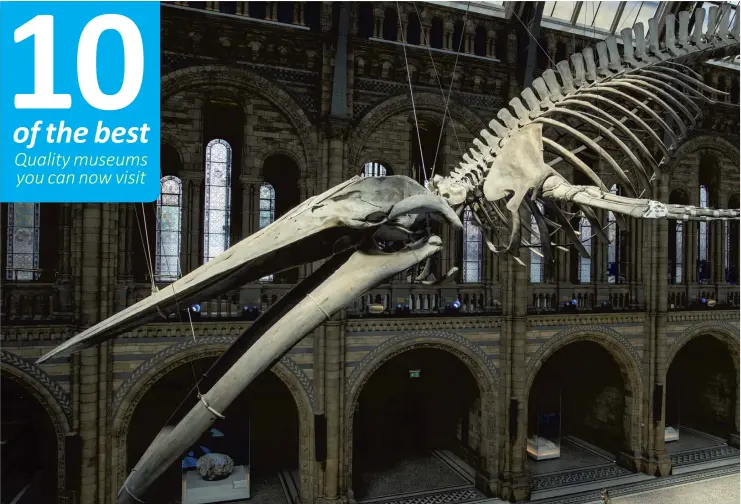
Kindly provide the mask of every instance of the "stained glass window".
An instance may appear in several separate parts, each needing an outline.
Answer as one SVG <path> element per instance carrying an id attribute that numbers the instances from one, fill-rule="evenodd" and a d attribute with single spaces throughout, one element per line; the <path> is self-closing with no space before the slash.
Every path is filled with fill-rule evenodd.
<path id="1" fill-rule="evenodd" d="M 530 253 L 530 283 L 542 283 L 544 280 L 544 264 L 542 256 L 531 250 Z M 533 249 L 538 250 L 538 248 L 541 244 L 541 239 L 539 236 L 533 235 L 530 241 Z M 538 230 L 537 223 L 535 216 L 531 216 L 530 226 L 536 233 Z M 542 204 L 538 201 L 537 205 L 541 212 L 543 212 Z"/>
<path id="2" fill-rule="evenodd" d="M 39 268 L 40 205 L 35 203 L 9 203 L 8 208 L 7 263 L 6 272 L 6 280 L 23 281 L 38 280 L 40 275 Z"/>
<path id="3" fill-rule="evenodd" d="M 181 242 L 182 185 L 179 178 L 172 176 L 166 176 L 161 179 L 161 191 L 157 203 L 155 278 L 160 282 L 174 281 L 178 279 L 180 270 L 179 263 L 180 258 Z"/>
<path id="4" fill-rule="evenodd" d="M 271 184 L 263 183 L 260 187 L 260 199 L 259 222 L 259 227 L 261 229 L 271 224 L 275 219 L 275 189 Z M 273 275 L 269 275 L 260 279 L 261 282 L 273 282 Z"/>
<path id="5" fill-rule="evenodd" d="M 608 283 L 612 284 L 616 283 L 619 273 L 618 259 L 619 247 L 619 231 L 618 233 L 616 218 L 613 212 L 608 212 L 608 220 L 607 235 L 609 239 L 609 242 L 607 246 L 607 277 Z M 618 189 L 617 185 L 613 185 L 610 190 L 611 194 L 618 194 Z"/>
<path id="6" fill-rule="evenodd" d="M 579 224 L 580 238 L 586 251 L 591 255 L 592 249 L 591 225 L 588 219 L 582 218 Z M 579 259 L 578 278 L 580 283 L 591 283 L 591 258 L 585 258 L 580 255 Z"/>
<path id="7" fill-rule="evenodd" d="M 376 162 L 369 162 L 364 165 L 363 176 L 366 177 L 381 177 L 387 175 L 387 171 L 385 167 L 381 164 Z"/>
<path id="8" fill-rule="evenodd" d="M 709 233 L 708 222 L 699 221 L 698 244 L 698 281 L 702 283 L 706 282 L 710 280 L 709 256 Z M 701 184 L 700 189 L 700 208 L 707 208 L 709 203 L 709 195 L 707 186 Z"/>
<path id="9" fill-rule="evenodd" d="M 215 139 L 208 144 L 206 150 L 204 222 L 204 239 L 203 260 L 204 264 L 226 250 L 230 244 L 231 171 L 232 151 L 229 143 L 221 139 Z"/>
<path id="10" fill-rule="evenodd" d="M 470 208 L 467 208 L 464 213 L 463 260 L 463 283 L 480 283 L 482 270 L 482 237 L 481 230 L 474 224 L 472 214 Z"/>

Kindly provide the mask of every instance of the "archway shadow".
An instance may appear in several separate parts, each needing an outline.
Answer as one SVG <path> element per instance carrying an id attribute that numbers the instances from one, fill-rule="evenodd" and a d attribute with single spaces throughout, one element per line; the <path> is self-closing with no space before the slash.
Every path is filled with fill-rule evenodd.
<path id="1" fill-rule="evenodd" d="M 144 496 L 146 501 L 164 504 L 180 502 L 184 466 L 208 452 L 228 454 L 233 460 L 235 465 L 249 467 L 252 502 L 281 502 L 287 500 L 277 474 L 282 471 L 295 474 L 298 467 L 299 452 L 298 413 L 293 397 L 283 382 L 273 372 L 264 372 L 224 411 L 224 419 L 217 420 L 182 456 L 178 462 L 170 466 L 150 488 Z M 149 388 L 138 404 L 129 424 L 127 455 L 128 471 L 134 466 L 163 426 L 176 424 L 182 418 L 170 418 L 194 382 L 194 375 L 201 376 L 213 362 L 214 358 L 202 358 L 174 369 Z M 212 384 L 207 381 L 201 385 L 201 390 L 208 390 Z M 190 398 L 191 407 L 197 398 Z"/>
<path id="2" fill-rule="evenodd" d="M 727 344 L 710 335 L 701 335 L 691 340 L 678 350 L 668 369 L 666 383 L 666 403 L 665 412 L 666 426 L 674 429 L 678 434 L 678 440 L 667 442 L 666 448 L 669 453 L 702 448 L 724 444 L 731 434 L 735 433 L 735 416 L 737 396 L 737 372 Z"/>
<path id="3" fill-rule="evenodd" d="M 354 416 L 353 463 L 354 469 L 353 488 L 356 499 L 371 498 L 459 486 L 469 483 L 465 477 L 450 468 L 453 460 L 475 462 L 480 442 L 480 393 L 476 382 L 467 366 L 453 355 L 442 350 L 422 348 L 402 353 L 382 365 L 371 377 L 362 389 Z"/>
<path id="4" fill-rule="evenodd" d="M 43 504 L 57 503 L 57 438 L 54 425 L 45 409 L 38 401 L 30 390 L 17 381 L 3 375 L 0 379 L 2 422 L 0 429 L 2 443 L 0 455 L 2 459 L 0 481 L 0 492 L 3 504 L 13 502 L 18 494 L 23 494 L 22 501 Z"/>

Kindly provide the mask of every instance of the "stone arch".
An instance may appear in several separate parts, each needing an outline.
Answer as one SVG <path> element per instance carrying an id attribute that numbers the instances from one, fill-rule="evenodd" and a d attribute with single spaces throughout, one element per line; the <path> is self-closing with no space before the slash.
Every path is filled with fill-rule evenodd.
<path id="1" fill-rule="evenodd" d="M 236 340 L 235 336 L 217 336 L 192 339 L 171 346 L 155 355 L 140 365 L 115 393 L 112 410 L 113 451 L 111 461 L 112 479 L 114 483 L 111 496 L 114 502 L 118 490 L 123 484 L 127 475 L 127 439 L 130 422 L 136 408 L 146 392 L 161 378 L 177 367 L 202 358 L 219 357 Z M 307 502 L 312 502 L 312 476 L 314 461 L 312 438 L 313 420 L 312 406 L 313 400 L 313 391 L 310 380 L 291 359 L 286 356 L 270 369 L 287 387 L 294 399 L 298 413 L 299 433 L 299 491 L 301 499 Z"/>
<path id="2" fill-rule="evenodd" d="M 190 153 L 186 144 L 175 135 L 165 131 L 161 131 L 160 136 L 160 143 L 169 145 L 178 153 L 181 165 L 184 170 L 188 162 L 190 162 Z"/>
<path id="3" fill-rule="evenodd" d="M 230 87 L 265 98 L 282 113 L 294 128 L 302 144 L 306 160 L 306 166 L 318 166 L 318 137 L 315 129 L 305 111 L 289 93 L 278 85 L 266 78 L 243 69 L 219 65 L 207 65 L 205 66 L 196 66 L 174 71 L 162 77 L 161 82 L 161 100 L 163 101 L 178 92 L 188 89 L 201 88 L 222 89 Z"/>
<path id="4" fill-rule="evenodd" d="M 407 92 L 390 98 L 371 108 L 358 122 L 349 139 L 349 154 L 350 166 L 356 166 L 364 145 L 371 134 L 383 123 L 396 114 L 405 113 L 413 110 Z M 470 134 L 475 135 L 481 130 L 485 128 L 485 123 L 468 108 L 452 100 L 449 100 L 448 113 L 453 119 L 462 124 Z M 445 104 L 439 94 L 421 92 L 414 95 L 415 106 L 418 114 L 425 111 L 442 114 L 445 109 Z"/>
<path id="5" fill-rule="evenodd" d="M 498 464 L 496 444 L 497 427 L 496 412 L 496 392 L 499 382 L 498 371 L 493 362 L 482 350 L 460 335 L 445 331 L 412 331 L 389 338 L 373 349 L 354 369 L 348 378 L 345 390 L 344 437 L 344 470 L 343 479 L 346 491 L 352 497 L 354 413 L 358 405 L 360 394 L 365 384 L 378 369 L 393 358 L 405 352 L 417 349 L 437 349 L 446 351 L 459 359 L 466 365 L 477 384 L 481 398 L 482 416 L 482 441 L 479 454 L 486 465 L 486 472 L 494 477 L 498 471 Z"/>
<path id="6" fill-rule="evenodd" d="M 264 147 L 255 154 L 253 160 L 254 164 L 253 166 L 256 171 L 258 177 L 264 178 L 263 168 L 266 160 L 274 155 L 282 155 L 291 159 L 297 166 L 302 177 L 310 176 L 308 167 L 306 157 L 291 146 L 278 147 L 271 145 Z M 318 173 L 313 173 L 311 176 L 318 176 Z"/>
<path id="7" fill-rule="evenodd" d="M 696 151 L 711 151 L 717 154 L 720 159 L 724 158 L 729 159 L 734 166 L 738 166 L 741 162 L 741 156 L 738 145 L 731 142 L 721 136 L 713 135 L 697 135 L 690 138 L 678 146 L 668 163 L 669 169 L 667 170 L 671 177 L 677 164 L 688 155 Z"/>
<path id="8" fill-rule="evenodd" d="M 617 364 L 623 377 L 626 397 L 625 412 L 623 420 L 624 437 L 632 453 L 640 453 L 640 435 L 642 376 L 643 370 L 641 360 L 632 344 L 617 332 L 607 327 L 595 325 L 573 326 L 549 338 L 526 363 L 523 405 L 527 408 L 531 388 L 539 371 L 546 360 L 559 350 L 572 343 L 580 341 L 590 341 L 598 344 L 608 352 Z"/>
<path id="9" fill-rule="evenodd" d="M 72 414 L 71 402 L 68 393 L 64 391 L 58 383 L 39 367 L 24 360 L 18 356 L 3 349 L 0 353 L 0 369 L 5 376 L 12 380 L 17 382 L 29 390 L 46 412 L 53 426 L 57 444 L 57 501 L 61 504 L 66 502 L 66 469 L 65 436 L 69 433 Z"/>
<path id="10" fill-rule="evenodd" d="M 681 348 L 685 346 L 688 342 L 697 337 L 703 335 L 711 335 L 727 345 L 731 353 L 737 376 L 740 370 L 739 361 L 739 352 L 741 346 L 739 340 L 739 329 L 728 323 L 719 321 L 694 324 L 686 329 L 680 336 L 676 338 L 667 351 L 666 364 L 667 371 L 672 362 Z"/>
<path id="11" fill-rule="evenodd" d="M 388 174 L 392 175 L 396 174 L 395 169 L 395 163 L 391 162 L 386 156 L 379 154 L 377 155 L 373 152 L 368 152 L 358 159 L 361 161 L 355 166 L 350 166 L 350 176 L 353 176 L 362 174 L 365 165 L 370 162 L 375 162 L 379 163 L 385 167 Z"/>
<path id="12" fill-rule="evenodd" d="M 741 347 L 738 328 L 729 323 L 721 321 L 715 321 L 713 322 L 704 322 L 693 325 L 684 330 L 680 336 L 676 338 L 667 351 L 666 360 L 665 373 L 668 374 L 671 365 L 678 353 L 687 343 L 699 336 L 708 335 L 712 336 L 726 345 L 730 352 L 735 371 L 736 383 L 736 391 L 741 390 L 741 366 L 739 361 L 740 357 Z M 739 430 L 741 417 L 741 402 L 736 397 L 735 404 L 735 426 L 737 431 Z M 666 374 L 664 379 L 666 383 Z"/>

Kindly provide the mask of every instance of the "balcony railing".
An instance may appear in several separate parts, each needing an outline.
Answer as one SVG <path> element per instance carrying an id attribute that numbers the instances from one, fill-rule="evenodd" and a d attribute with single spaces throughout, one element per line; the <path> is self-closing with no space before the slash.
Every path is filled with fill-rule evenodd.
<path id="1" fill-rule="evenodd" d="M 0 300 L 0 314 L 4 320 L 25 321 L 47 321 L 55 317 L 57 311 L 56 292 L 53 284 L 49 283 L 29 282 L 17 282 L 10 281 L 2 283 L 2 296 Z"/>
<path id="2" fill-rule="evenodd" d="M 347 308 L 348 315 L 352 317 L 371 315 L 391 315 L 406 316 L 410 315 L 459 314 L 471 314 L 494 313 L 501 311 L 501 305 L 495 298 L 495 290 L 490 287 L 479 285 L 459 285 L 427 287 L 415 284 L 394 283 L 371 290 L 359 298 Z"/>
<path id="3" fill-rule="evenodd" d="M 596 284 L 574 285 L 530 284 L 528 290 L 528 313 L 542 313 L 564 311 L 603 311 L 607 310 L 614 311 L 622 311 L 642 309 L 642 304 L 638 302 L 637 292 L 630 292 L 637 288 L 628 284 Z"/>

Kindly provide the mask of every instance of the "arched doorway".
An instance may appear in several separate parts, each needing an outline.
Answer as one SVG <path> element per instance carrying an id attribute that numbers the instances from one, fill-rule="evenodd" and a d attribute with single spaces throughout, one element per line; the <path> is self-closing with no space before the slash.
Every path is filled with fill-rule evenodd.
<path id="1" fill-rule="evenodd" d="M 452 353 L 436 348 L 416 348 L 402 352 L 381 365 L 362 386 L 353 416 L 352 488 L 355 499 L 372 499 L 414 492 L 421 492 L 451 488 L 472 483 L 483 441 L 481 395 L 477 382 L 468 367 Z"/>
<path id="2" fill-rule="evenodd" d="M 738 388 L 738 371 L 732 355 L 733 349 L 724 341 L 712 335 L 704 334 L 691 339 L 676 352 L 671 360 L 667 373 L 666 382 L 665 425 L 672 436 L 666 439 L 666 447 L 669 454 L 690 449 L 696 449 L 725 444 L 731 434 L 738 433 L 736 420 Z"/>
<path id="3" fill-rule="evenodd" d="M 612 353 L 595 341 L 576 341 L 560 347 L 547 357 L 533 379 L 528 398 L 527 450 L 529 470 L 532 476 L 531 486 L 535 489 L 545 489 L 545 482 L 537 481 L 540 476 L 557 472 L 580 472 L 596 466 L 604 466 L 604 470 L 578 476 L 590 479 L 618 476 L 629 471 L 616 465 L 622 452 L 631 452 L 632 408 L 637 408 L 632 395 L 638 384 L 631 382 L 636 379 Z"/>
<path id="4" fill-rule="evenodd" d="M 225 418 L 214 423 L 209 431 L 205 432 L 195 444 L 152 485 L 144 497 L 148 502 L 169 503 L 181 502 L 183 466 L 195 459 L 208 452 L 225 453 L 233 459 L 236 466 L 249 466 L 251 502 L 280 503 L 288 500 L 283 487 L 294 487 L 298 481 L 299 451 L 299 416 L 293 396 L 284 383 L 271 371 L 260 375 L 224 412 Z M 127 471 L 131 470 L 163 426 L 176 424 L 181 418 L 170 418 L 194 382 L 194 375 L 201 376 L 213 363 L 216 358 L 208 357 L 180 365 L 166 374 L 147 390 L 137 405 L 130 420 L 126 448 Z M 212 383 L 203 383 L 201 389 L 208 390 Z M 190 397 L 189 405 L 195 404 L 196 398 Z"/>
<path id="5" fill-rule="evenodd" d="M 16 497 L 22 494 L 22 502 L 32 502 L 42 504 L 57 503 L 58 480 L 58 441 L 54 424 L 43 406 L 34 396 L 30 389 L 19 381 L 2 374 L 0 378 L 2 420 L 0 430 L 2 441 L 1 449 L 2 465 L 0 484 L 2 504 L 13 502 Z"/>

